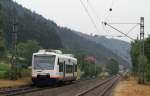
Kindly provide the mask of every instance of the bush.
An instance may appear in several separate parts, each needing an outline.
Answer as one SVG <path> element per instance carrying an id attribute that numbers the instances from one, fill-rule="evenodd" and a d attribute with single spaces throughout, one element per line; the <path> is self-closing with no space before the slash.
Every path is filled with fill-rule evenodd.
<path id="1" fill-rule="evenodd" d="M 5 78 L 8 79 L 12 80 L 16 80 L 18 77 L 17 69 L 11 69 L 5 72 Z"/>
<path id="2" fill-rule="evenodd" d="M 84 72 L 83 77 L 89 77 L 98 76 L 99 73 L 100 75 L 101 70 L 102 72 L 101 68 L 93 63 L 85 61 L 82 62 L 82 66 L 81 70 Z"/>
<path id="3" fill-rule="evenodd" d="M 0 79 L 4 78 L 4 75 L 6 71 L 0 71 Z"/>
<path id="4" fill-rule="evenodd" d="M 10 65 L 8 64 L 0 64 L 0 77 L 1 79 L 5 77 L 5 73 L 9 70 L 10 70 Z"/>
<path id="5" fill-rule="evenodd" d="M 30 77 L 31 75 L 31 69 L 28 69 L 22 68 L 21 73 L 21 77 Z"/>
<path id="6" fill-rule="evenodd" d="M 145 77 L 148 82 L 150 82 L 150 63 L 147 63 L 145 67 Z"/>
<path id="7" fill-rule="evenodd" d="M 0 64 L 0 71 L 6 71 L 10 69 L 10 65 L 8 64 Z"/>
<path id="8" fill-rule="evenodd" d="M 150 82 L 150 73 L 146 73 L 146 81 Z"/>
<path id="9" fill-rule="evenodd" d="M 19 78 L 26 77 L 30 76 L 31 74 L 31 70 L 30 69 L 20 68 L 14 68 L 16 69 L 11 69 L 6 72 L 5 71 L 5 76 L 3 76 L 7 79 L 15 80 Z"/>

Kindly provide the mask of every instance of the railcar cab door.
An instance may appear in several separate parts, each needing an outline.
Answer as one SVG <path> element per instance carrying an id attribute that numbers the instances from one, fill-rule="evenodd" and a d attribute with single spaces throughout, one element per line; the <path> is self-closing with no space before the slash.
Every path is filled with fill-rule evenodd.
<path id="1" fill-rule="evenodd" d="M 66 65 L 64 60 L 63 67 L 63 76 L 65 80 L 66 70 Z"/>
<path id="2" fill-rule="evenodd" d="M 58 58 L 59 71 L 60 72 L 64 73 L 63 74 L 63 79 L 65 79 L 66 67 L 65 61 L 62 60 L 62 62 L 60 58 Z"/>
<path id="3" fill-rule="evenodd" d="M 73 78 L 76 79 L 77 75 L 77 64 L 75 63 L 73 63 Z"/>
<path id="4" fill-rule="evenodd" d="M 73 80 L 75 77 L 75 64 L 73 62 L 73 72 L 72 70 L 73 74 Z"/>

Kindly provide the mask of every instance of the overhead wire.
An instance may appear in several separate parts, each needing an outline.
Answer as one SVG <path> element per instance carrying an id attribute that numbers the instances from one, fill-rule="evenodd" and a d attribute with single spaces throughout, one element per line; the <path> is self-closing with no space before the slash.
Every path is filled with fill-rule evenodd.
<path id="1" fill-rule="evenodd" d="M 115 3 L 115 0 L 112 0 L 112 1 L 109 8 L 109 12 L 106 16 L 104 20 L 107 21 L 110 15 L 111 15 L 111 11 L 114 9 L 112 9 Z"/>
<path id="2" fill-rule="evenodd" d="M 99 15 L 97 13 L 91 3 L 90 0 L 87 0 L 87 3 L 88 3 L 89 7 L 91 9 L 100 23 L 98 23 L 100 26 L 102 26 L 103 29 L 106 33 L 108 33 L 108 30 L 105 29 L 104 25 L 101 22 L 103 21 L 100 19 Z M 101 23 L 101 24 L 100 23 Z M 102 24 L 102 25 L 101 25 Z"/>
<path id="3" fill-rule="evenodd" d="M 114 0 L 112 0 L 110 7 L 111 8 L 112 8 L 114 4 Z"/>
<path id="4" fill-rule="evenodd" d="M 93 12 L 96 16 L 96 17 L 100 22 L 100 23 L 97 23 L 100 24 L 101 23 L 101 25 L 99 25 L 103 27 L 101 28 L 107 33 L 109 33 L 109 31 L 105 29 L 104 25 L 102 24 L 101 21 L 102 23 L 102 21 L 99 16 L 96 12 L 90 1 L 91 0 L 87 0 L 87 2 L 89 6 L 89 7 Z M 112 37 L 114 37 L 113 35 Z"/>
<path id="5" fill-rule="evenodd" d="M 127 35 L 136 28 L 139 24 L 134 25 L 126 34 L 127 34 Z"/>
<path id="6" fill-rule="evenodd" d="M 87 2 L 90 8 L 96 16 L 98 20 L 101 20 L 95 10 L 90 1 L 91 0 L 87 0 Z"/>
<path id="7" fill-rule="evenodd" d="M 93 25 L 97 32 L 99 32 L 99 31 L 96 24 L 94 20 L 90 14 L 88 10 L 82 0 L 80 0 L 80 2 L 83 7 L 85 11 L 89 17 Z"/>
<path id="8" fill-rule="evenodd" d="M 121 31 L 113 26 L 105 22 L 104 24 L 112 28 L 125 36 L 131 39 L 131 40 L 135 40 L 133 38 L 129 36 L 125 33 Z"/>
<path id="9" fill-rule="evenodd" d="M 97 32 L 99 32 L 98 27 L 97 29 L 97 25 L 94 20 L 92 16 L 91 16 L 89 11 L 87 7 L 86 9 L 86 6 L 82 0 L 80 0 L 80 2 L 83 7 L 85 11 L 89 17 L 93 25 Z M 117 36 L 111 36 L 114 37 L 122 37 L 126 36 L 127 37 L 133 40 L 134 39 L 127 35 L 137 26 L 137 24 L 137 23 L 110 23 L 113 24 L 136 24 L 136 25 L 131 28 L 127 33 L 125 33 L 121 31 L 116 28 L 113 28 L 125 36 L 120 36 L 119 35 Z M 89 6 L 93 12 L 95 14 L 97 19 L 100 20 L 101 20 L 97 14 L 89 0 L 87 0 L 87 2 Z M 111 12 L 114 4 L 114 0 L 112 0 L 111 7 L 110 5 Z M 102 23 L 102 27 L 104 31 L 108 33 L 108 29 L 107 31 Z M 110 13 L 106 16 L 105 21 L 107 20 L 111 13 Z M 109 26 L 113 27 L 114 26 L 109 25 Z M 107 34 L 107 36 L 108 36 L 108 35 Z"/>
<path id="10" fill-rule="evenodd" d="M 132 28 L 127 31 L 126 35 L 127 35 L 137 27 L 140 23 L 107 23 L 112 25 L 115 24 L 135 24 Z"/>
<path id="11" fill-rule="evenodd" d="M 132 37 L 128 36 L 129 33 L 134 30 L 134 28 L 138 25 L 140 24 L 138 23 L 111 23 L 107 24 L 106 22 L 106 25 L 107 25 L 120 33 L 124 35 L 125 36 L 120 36 L 123 37 L 127 37 L 131 39 L 132 40 L 134 40 Z M 130 29 L 128 29 L 130 30 L 126 33 L 123 32 L 111 25 L 109 24 L 137 24 L 135 25 Z M 114 9 L 112 9 L 114 5 L 114 0 L 112 0 L 112 2 L 110 6 L 109 12 L 105 19 L 105 21 L 107 21 L 110 15 L 111 15 L 111 11 Z M 104 23 L 104 25 L 105 25 L 105 24 Z"/>
<path id="12" fill-rule="evenodd" d="M 125 36 L 119 35 L 103 35 L 106 36 L 115 37 L 119 37 L 120 38 Z"/>
<path id="13" fill-rule="evenodd" d="M 132 24 L 140 24 L 140 23 L 128 22 L 112 22 L 110 23 L 109 21 L 109 25 L 110 24 L 116 25 L 114 24 L 118 25 L 116 24 L 123 24 L 121 25 L 125 24 L 129 24 L 127 25 Z"/>
<path id="14" fill-rule="evenodd" d="M 104 27 L 103 23 L 101 23 L 102 25 L 103 30 L 107 33 L 109 33 L 109 31 L 105 29 L 105 25 Z"/>
<path id="15" fill-rule="evenodd" d="M 99 18 L 98 14 L 96 12 L 90 1 L 90 0 L 87 0 L 87 3 L 88 3 L 89 7 L 93 12 L 96 15 L 96 17 L 99 21 L 102 22 L 102 20 Z M 109 33 L 109 30 L 105 29 L 104 25 L 101 23 L 102 24 L 102 28 L 106 33 Z M 119 35 L 118 36 L 113 36 L 113 35 L 103 35 L 103 36 L 111 36 L 111 37 L 124 37 Z M 112 0 L 111 7 L 114 5 L 114 0 Z M 100 23 L 99 24 L 100 24 Z M 101 26 L 101 25 L 100 25 Z"/>

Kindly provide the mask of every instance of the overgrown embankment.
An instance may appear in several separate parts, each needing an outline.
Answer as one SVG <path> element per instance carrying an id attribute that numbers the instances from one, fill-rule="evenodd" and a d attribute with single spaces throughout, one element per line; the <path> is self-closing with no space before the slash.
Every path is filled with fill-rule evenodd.
<path id="1" fill-rule="evenodd" d="M 114 91 L 113 96 L 150 96 L 150 86 L 148 85 L 141 85 L 137 83 L 137 79 L 129 78 L 131 79 L 125 80 L 121 80 L 116 87 Z"/>

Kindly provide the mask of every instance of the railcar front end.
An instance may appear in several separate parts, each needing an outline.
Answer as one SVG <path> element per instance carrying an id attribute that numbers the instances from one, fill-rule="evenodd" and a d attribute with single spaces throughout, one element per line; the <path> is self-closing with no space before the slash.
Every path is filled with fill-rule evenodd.
<path id="1" fill-rule="evenodd" d="M 77 59 L 73 57 L 68 56 L 61 54 L 59 54 L 51 52 L 36 52 L 38 53 L 34 53 L 32 59 L 32 80 L 33 84 L 38 85 L 52 85 L 57 83 L 61 81 L 72 81 L 76 80 L 77 76 Z"/>

